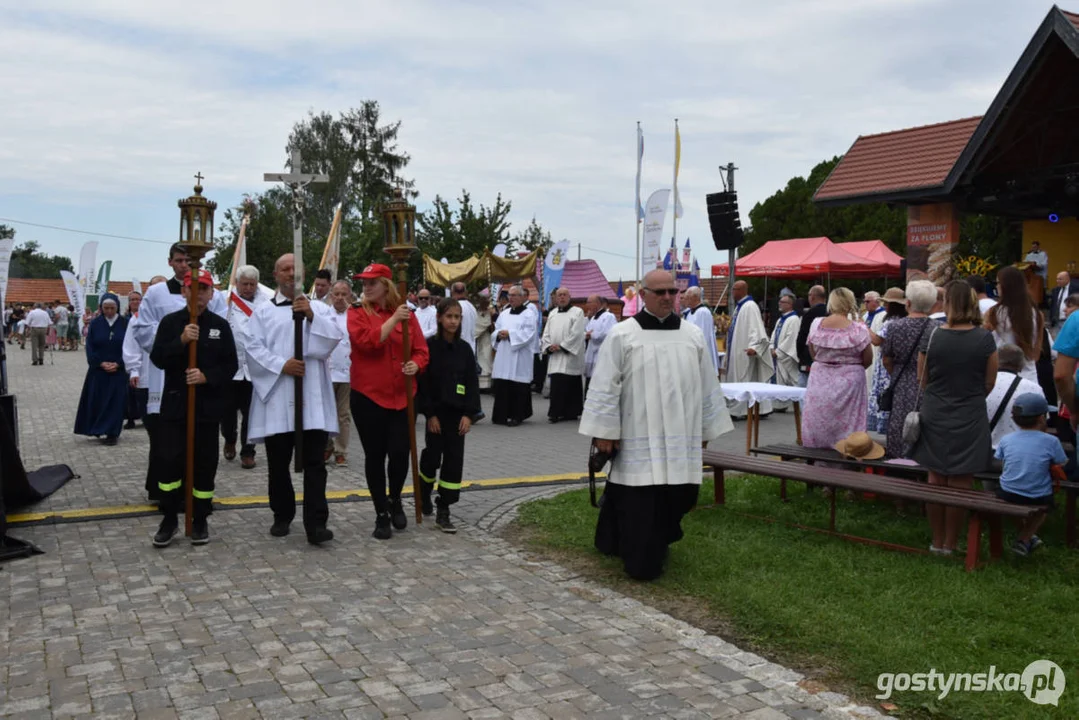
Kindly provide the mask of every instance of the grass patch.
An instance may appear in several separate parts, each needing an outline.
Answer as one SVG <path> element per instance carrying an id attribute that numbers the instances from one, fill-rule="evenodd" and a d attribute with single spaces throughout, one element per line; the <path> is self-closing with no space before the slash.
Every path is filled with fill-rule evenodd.
<path id="1" fill-rule="evenodd" d="M 665 575 L 653 584 L 636 583 L 623 577 L 620 560 L 602 557 L 592 546 L 597 511 L 588 504 L 586 489 L 524 504 L 510 535 L 530 548 L 626 593 L 786 665 L 875 707 L 879 672 L 987 672 L 992 665 L 1001 673 L 1021 672 L 1032 660 L 1049 659 L 1061 666 L 1069 683 L 1057 707 L 1033 705 L 1019 692 L 954 692 L 941 699 L 931 692 L 893 692 L 900 716 L 972 718 L 1079 717 L 1079 552 L 1064 548 L 1063 511 L 1058 509 L 1042 529 L 1046 546 L 1027 559 L 1007 557 L 968 575 L 964 570 L 961 555 L 948 559 L 897 552 L 749 518 L 744 513 L 826 529 L 830 507 L 820 492 L 806 494 L 802 483 L 788 483 L 789 504 L 779 502 L 779 480 L 755 477 L 727 479 L 727 507 L 695 510 L 682 522 L 687 537 L 673 546 Z M 837 530 L 914 547 L 929 546 L 928 522 L 915 507 L 901 515 L 890 500 L 840 499 L 837 510 Z M 701 503 L 711 503 L 711 481 L 702 486 Z M 1014 534 L 1006 527 L 1006 542 Z"/>

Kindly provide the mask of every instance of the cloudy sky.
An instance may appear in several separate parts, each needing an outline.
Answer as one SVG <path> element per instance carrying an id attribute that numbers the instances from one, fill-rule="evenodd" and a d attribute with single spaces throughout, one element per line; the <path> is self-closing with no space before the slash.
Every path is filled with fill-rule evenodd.
<path id="1" fill-rule="evenodd" d="M 635 251 L 633 216 L 636 121 L 645 129 L 643 195 L 672 183 L 674 117 L 681 119 L 682 167 L 679 184 L 686 214 L 678 225 L 679 247 L 690 237 L 703 268 L 726 259 L 711 246 L 703 196 L 721 189 L 717 165 L 735 161 L 742 214 L 821 160 L 844 152 L 858 135 L 982 114 L 1052 4 L 1023 0 L 609 0 L 532 2 L 317 0 L 310 2 L 220 0 L 216 3 L 114 0 L 0 0 L 0 220 L 18 228 L 17 241 L 38 240 L 46 251 L 78 258 L 80 245 L 93 237 L 9 222 L 15 220 L 159 241 L 100 239 L 98 261 L 113 259 L 113 279 L 146 278 L 164 270 L 167 247 L 178 231 L 176 200 L 190 193 L 193 173 L 202 171 L 207 194 L 222 207 L 237 203 L 244 192 L 263 191 L 262 173 L 283 168 L 288 130 L 310 110 L 338 112 L 369 98 L 380 101 L 385 120 L 402 119 L 400 143 L 414 158 L 406 173 L 417 181 L 420 211 L 438 194 L 454 199 L 466 187 L 477 202 L 492 203 L 498 191 L 513 202 L 513 229 L 522 229 L 533 215 L 558 238 L 577 243 L 612 277 L 632 277 Z"/>

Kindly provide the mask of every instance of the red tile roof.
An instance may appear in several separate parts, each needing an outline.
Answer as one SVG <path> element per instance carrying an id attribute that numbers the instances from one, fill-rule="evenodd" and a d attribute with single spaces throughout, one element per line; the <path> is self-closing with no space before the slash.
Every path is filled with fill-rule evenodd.
<path id="1" fill-rule="evenodd" d="M 1071 22 L 1074 27 L 1079 31 L 1079 14 L 1061 10 L 1061 14 L 1063 14 L 1068 21 Z"/>
<path id="2" fill-rule="evenodd" d="M 814 201 L 823 201 L 870 196 L 893 192 L 923 189 L 933 189 L 942 186 L 981 121 L 981 116 L 884 133 L 859 137 L 815 194 Z"/>
<path id="3" fill-rule="evenodd" d="M 67 304 L 67 294 L 62 279 L 37 279 L 9 278 L 7 290 L 4 300 L 5 303 L 16 303 L 31 304 L 35 302 L 51 302 L 59 300 Z M 124 296 L 131 292 L 132 286 L 131 282 L 112 281 L 108 286 L 109 291 Z"/>

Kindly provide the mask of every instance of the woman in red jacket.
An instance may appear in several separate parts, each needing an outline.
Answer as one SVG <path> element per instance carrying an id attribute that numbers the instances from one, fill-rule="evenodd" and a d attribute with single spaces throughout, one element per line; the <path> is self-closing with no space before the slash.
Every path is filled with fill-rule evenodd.
<path id="1" fill-rule="evenodd" d="M 348 331 L 351 343 L 351 411 L 364 450 L 366 478 L 377 515 L 374 537 L 380 539 L 392 538 L 392 527 L 402 531 L 407 525 L 407 518 L 401 502 L 401 493 L 408 470 L 409 446 L 404 375 L 414 376 L 428 364 L 428 348 L 418 321 L 403 302 L 391 281 L 392 271 L 385 265 L 371 264 L 355 277 L 363 281 L 363 300 L 348 310 Z M 411 349 L 410 358 L 404 358 L 402 327 L 403 322 L 409 323 Z"/>

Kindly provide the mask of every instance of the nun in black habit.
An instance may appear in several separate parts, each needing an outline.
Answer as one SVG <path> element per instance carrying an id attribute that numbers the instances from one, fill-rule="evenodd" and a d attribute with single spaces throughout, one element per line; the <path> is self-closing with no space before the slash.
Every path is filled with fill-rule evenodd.
<path id="1" fill-rule="evenodd" d="M 127 319 L 119 315 L 119 303 L 116 294 L 106 293 L 100 301 L 101 313 L 90 322 L 86 338 L 85 345 L 89 367 L 85 380 L 79 404 L 74 430 L 75 434 L 104 438 L 104 444 L 115 445 L 123 424 L 128 382 L 122 356 L 122 347 L 127 327 Z"/>

